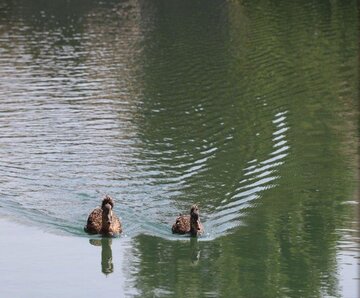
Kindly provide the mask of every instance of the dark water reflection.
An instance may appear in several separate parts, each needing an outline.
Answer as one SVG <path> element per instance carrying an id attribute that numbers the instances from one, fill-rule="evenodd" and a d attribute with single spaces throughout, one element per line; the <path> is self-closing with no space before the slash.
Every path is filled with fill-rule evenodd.
<path id="1" fill-rule="evenodd" d="M 279 1 L 103 1 L 18 1 L 0 2 L 0 212 L 37 224 L 52 232 L 83 236 L 82 228 L 88 212 L 98 203 L 102 193 L 109 193 L 117 199 L 116 211 L 122 218 L 126 235 L 133 238 L 133 254 L 128 267 L 135 281 L 136 290 L 142 296 L 159 296 L 284 297 L 351 296 L 356 290 L 356 276 L 345 265 L 358 266 L 359 236 L 356 213 L 358 206 L 358 38 L 357 2 L 312 1 L 305 3 L 283 3 Z M 186 211 L 192 202 L 198 202 L 207 234 L 201 239 L 179 239 L 171 235 L 170 225 L 178 213 Z M 102 245 L 102 273 L 113 272 L 111 243 L 106 239 L 95 242 Z M 344 290 L 344 279 L 353 281 Z"/>

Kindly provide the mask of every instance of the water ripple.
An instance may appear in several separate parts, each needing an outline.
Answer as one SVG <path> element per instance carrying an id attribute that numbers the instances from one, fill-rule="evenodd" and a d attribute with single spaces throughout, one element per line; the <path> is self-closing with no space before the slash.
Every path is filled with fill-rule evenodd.
<path id="1" fill-rule="evenodd" d="M 276 126 L 273 134 L 274 138 L 273 151 L 270 152 L 267 159 L 260 161 L 257 159 L 253 159 L 247 162 L 250 166 L 244 168 L 244 179 L 239 182 L 239 186 L 233 192 L 228 194 L 228 197 L 222 200 L 220 205 L 216 207 L 216 211 L 208 219 L 207 226 L 210 231 L 210 238 L 216 237 L 230 231 L 238 226 L 242 225 L 242 218 L 246 213 L 251 208 L 256 204 L 261 203 L 261 195 L 267 190 L 276 186 L 276 181 L 278 177 L 276 174 L 283 163 L 289 149 L 286 139 L 286 130 L 281 127 L 286 126 L 286 117 L 287 111 L 276 114 L 273 122 Z M 281 141 L 278 141 L 278 135 L 282 136 Z"/>
<path id="2" fill-rule="evenodd" d="M 223 25 L 217 24 L 211 30 L 190 23 L 183 27 L 176 27 L 167 15 L 156 21 L 149 10 L 142 11 L 141 0 L 124 12 L 119 3 L 109 3 L 100 9 L 74 16 L 74 21 L 52 20 L 39 16 L 33 20 L 26 17 L 26 11 L 20 12 L 12 23 L 3 20 L 0 35 L 0 88 L 2 92 L 0 99 L 0 190 L 2 211 L 27 217 L 36 222 L 82 236 L 82 227 L 88 212 L 98 204 L 102 194 L 108 193 L 116 198 L 116 211 L 121 215 L 129 235 L 141 233 L 157 234 L 173 239 L 169 228 L 177 213 L 186 211 L 193 202 L 199 202 L 209 240 L 221 236 L 244 224 L 245 215 L 262 203 L 268 191 L 278 186 L 279 177 L 292 149 L 289 101 L 291 95 L 296 100 L 308 92 L 297 72 L 308 74 L 305 80 L 313 80 L 314 89 L 325 91 L 316 85 L 322 84 L 315 69 L 308 63 L 298 66 L 290 63 L 298 55 L 306 57 L 314 47 L 301 48 L 306 52 L 286 54 L 288 44 L 284 45 L 282 39 L 294 42 L 292 33 L 275 30 L 276 26 L 261 26 L 268 22 L 277 24 L 273 14 L 266 11 L 255 14 L 241 36 L 235 23 L 231 26 L 232 11 Z M 345 78 L 340 85 L 340 95 L 349 95 L 351 87 Z M 335 37 L 325 32 L 320 22 L 315 32 L 303 34 L 324 34 L 330 43 Z M 352 68 L 345 63 L 340 71 L 346 78 L 352 76 Z M 316 37 L 307 41 L 315 43 Z"/>

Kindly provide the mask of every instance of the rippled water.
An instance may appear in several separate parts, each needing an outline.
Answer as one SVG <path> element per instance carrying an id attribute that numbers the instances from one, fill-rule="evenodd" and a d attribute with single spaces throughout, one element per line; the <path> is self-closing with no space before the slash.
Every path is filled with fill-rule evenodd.
<path id="1" fill-rule="evenodd" d="M 195 296 L 229 296 L 233 293 L 246 297 L 318 296 L 322 293 L 335 298 L 343 292 L 337 285 L 343 277 L 341 256 L 356 251 L 351 263 L 358 262 L 359 231 L 355 211 L 358 207 L 358 69 L 357 50 L 358 26 L 356 2 L 338 3 L 319 1 L 300 3 L 220 1 L 54 1 L 2 1 L 0 10 L 0 214 L 39 226 L 48 231 L 84 237 L 83 226 L 90 210 L 99 204 L 104 193 L 111 194 L 116 200 L 116 211 L 122 218 L 126 235 L 134 239 L 134 254 L 139 259 L 131 265 L 139 281 L 135 286 L 140 292 L 162 296 L 179 294 L 187 286 L 184 280 L 177 289 L 173 280 L 168 280 L 170 271 L 181 280 L 193 272 L 189 264 L 180 262 L 167 270 L 158 281 L 147 275 L 161 263 L 184 257 L 189 249 L 189 243 L 178 243 L 169 228 L 178 213 L 187 211 L 193 202 L 199 203 L 206 234 L 199 243 L 192 243 L 190 249 L 200 261 L 199 277 L 194 277 L 192 287 L 207 284 Z M 208 271 L 216 275 L 207 282 L 202 275 Z"/>

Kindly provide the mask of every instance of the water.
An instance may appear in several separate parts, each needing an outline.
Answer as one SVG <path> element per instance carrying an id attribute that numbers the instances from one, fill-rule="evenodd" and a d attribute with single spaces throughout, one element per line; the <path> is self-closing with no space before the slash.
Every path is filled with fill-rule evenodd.
<path id="1" fill-rule="evenodd" d="M 132 281 L 126 294 L 143 296 L 242 297 L 353 297 L 357 295 L 357 268 L 359 262 L 358 189 L 358 10 L 355 1 L 332 2 L 284 3 L 277 1 L 168 1 L 162 0 L 140 1 L 62 1 L 1 1 L 0 15 L 0 215 L 39 227 L 49 233 L 85 238 L 83 226 L 91 209 L 98 205 L 103 194 L 108 193 L 116 199 L 115 210 L 122 219 L 131 256 L 128 266 L 121 269 Z M 199 203 L 206 234 L 199 241 L 172 235 L 170 227 L 178 213 L 187 211 L 193 202 Z"/>

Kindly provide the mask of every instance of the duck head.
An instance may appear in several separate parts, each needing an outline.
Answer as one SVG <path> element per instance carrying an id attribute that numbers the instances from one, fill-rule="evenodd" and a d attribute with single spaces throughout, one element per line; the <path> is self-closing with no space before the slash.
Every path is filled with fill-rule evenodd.
<path id="1" fill-rule="evenodd" d="M 199 209 L 197 205 L 193 205 L 191 208 L 190 213 L 190 233 L 192 236 L 196 236 L 201 233 L 201 226 L 199 213 Z"/>

